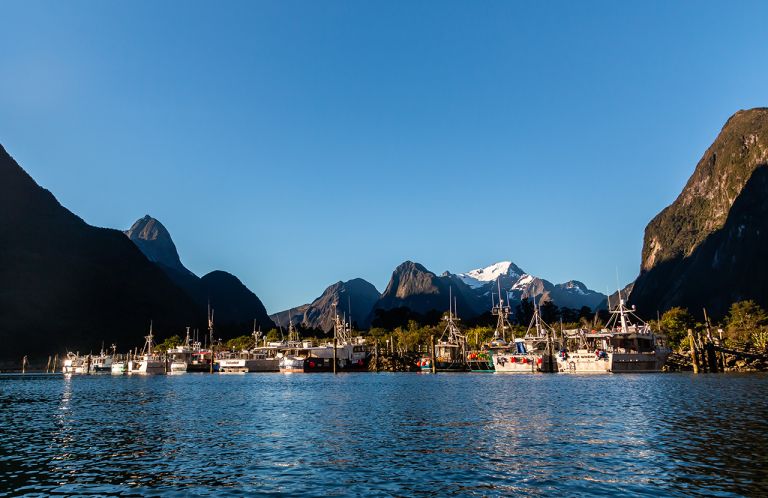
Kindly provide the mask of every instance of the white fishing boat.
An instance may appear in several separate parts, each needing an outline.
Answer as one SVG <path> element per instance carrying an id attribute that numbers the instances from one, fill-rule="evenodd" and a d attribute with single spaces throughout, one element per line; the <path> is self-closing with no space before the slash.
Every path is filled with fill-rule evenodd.
<path id="1" fill-rule="evenodd" d="M 626 306 L 624 300 L 620 297 L 618 307 L 610 310 L 611 316 L 605 328 L 598 331 L 574 330 L 564 331 L 564 347 L 557 356 L 558 371 L 568 373 L 627 373 L 660 372 L 670 353 L 664 336 L 653 332 L 649 325 L 636 316 L 634 307 L 631 309 Z"/>
<path id="2" fill-rule="evenodd" d="M 153 352 L 154 344 L 152 323 L 150 327 L 149 335 L 145 336 L 145 344 L 140 355 L 132 358 L 128 361 L 127 373 L 133 375 L 141 375 L 162 374 L 166 371 L 165 363 L 162 358 Z"/>
<path id="3" fill-rule="evenodd" d="M 305 363 L 308 359 L 310 354 L 308 350 L 313 347 L 312 343 L 307 341 L 300 341 L 298 332 L 293 325 L 292 320 L 289 320 L 288 339 L 283 341 L 270 343 L 269 345 L 281 351 L 277 354 L 279 371 L 283 373 L 303 373 L 305 370 Z M 313 362 L 313 366 L 316 366 L 318 362 Z"/>
<path id="4" fill-rule="evenodd" d="M 423 372 L 433 370 L 432 359 L 434 355 L 434 372 L 462 372 L 470 370 L 466 348 L 466 337 L 460 331 L 457 325 L 459 319 L 455 310 L 456 304 L 452 297 L 452 290 L 449 288 L 449 313 L 442 318 L 446 322 L 446 326 L 441 336 L 434 345 L 434 354 L 427 356 L 423 356 L 417 364 Z"/>
<path id="5" fill-rule="evenodd" d="M 112 354 L 107 354 L 104 350 L 102 344 L 102 348 L 98 356 L 92 357 L 91 365 L 91 369 L 92 373 L 106 373 L 111 372 L 111 369 L 115 352 L 116 346 L 112 344 Z"/>
<path id="6" fill-rule="evenodd" d="M 116 356 L 112 361 L 110 370 L 112 375 L 125 375 L 128 371 L 128 356 Z"/>
<path id="7" fill-rule="evenodd" d="M 201 344 L 196 341 L 192 341 L 190 334 L 190 327 L 186 327 L 186 335 L 184 343 L 173 348 L 169 348 L 167 352 L 169 359 L 169 372 L 174 374 L 185 373 L 189 370 L 189 365 L 192 364 L 195 358 L 195 353 L 199 353 L 201 349 Z"/>
<path id="8" fill-rule="evenodd" d="M 262 335 L 261 330 L 256 330 L 255 320 L 252 334 L 254 341 L 254 347 L 247 350 L 236 352 L 227 352 L 220 354 L 217 360 L 219 365 L 219 372 L 224 373 L 270 372 L 275 372 L 279 371 L 279 361 L 277 357 L 278 348 L 263 346 L 265 347 L 258 347 Z"/>
<path id="9" fill-rule="evenodd" d="M 67 352 L 67 358 L 62 361 L 62 373 L 70 375 L 75 374 L 87 374 L 91 373 L 91 355 L 85 355 L 82 356 L 77 353 Z"/>
<path id="10" fill-rule="evenodd" d="M 494 366 L 496 372 L 513 373 L 523 373 L 552 372 L 556 371 L 555 353 L 558 349 L 555 331 L 540 317 L 540 309 L 534 298 L 534 313 L 524 337 L 515 339 L 507 348 L 497 350 L 494 355 Z"/>

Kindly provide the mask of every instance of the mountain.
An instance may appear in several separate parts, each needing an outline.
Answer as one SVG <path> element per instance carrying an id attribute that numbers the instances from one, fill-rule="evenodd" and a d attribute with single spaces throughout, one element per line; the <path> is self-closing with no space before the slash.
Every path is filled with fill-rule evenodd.
<path id="1" fill-rule="evenodd" d="M 226 272 L 217 270 L 207 274 L 200 279 L 201 288 L 210 302 L 211 307 L 214 311 L 214 319 L 218 330 L 225 332 L 225 337 L 239 335 L 248 330 L 256 319 L 256 326 L 266 331 L 274 328 L 274 324 L 267 314 L 265 307 L 257 296 L 252 292 L 236 277 Z"/>
<path id="2" fill-rule="evenodd" d="M 129 230 L 124 232 L 130 240 L 134 242 L 148 259 L 153 262 L 184 274 L 192 274 L 181 262 L 175 245 L 169 233 L 163 225 L 157 220 L 147 215 L 134 223 Z"/>
<path id="3" fill-rule="evenodd" d="M 248 332 L 256 319 L 256 325 L 264 330 L 268 330 L 274 327 L 274 323 L 268 316 L 265 308 L 259 298 L 252 292 L 236 277 L 224 271 L 214 271 L 200 278 L 185 267 L 181 262 L 175 245 L 170 234 L 160 222 L 148 214 L 135 222 L 130 229 L 124 232 L 131 241 L 174 282 L 190 296 L 202 310 L 207 308 L 209 302 L 214 309 L 216 327 L 223 339 Z"/>
<path id="4" fill-rule="evenodd" d="M 641 270 L 629 300 L 644 314 L 651 315 L 674 306 L 682 306 L 699 315 L 704 306 L 713 316 L 722 316 L 733 301 L 753 299 L 763 306 L 768 306 L 768 260 L 764 249 L 768 240 L 768 108 L 757 108 L 738 112 L 730 117 L 711 146 L 707 149 L 681 193 L 673 203 L 658 214 L 646 227 L 642 252 Z"/>
<path id="5" fill-rule="evenodd" d="M 448 309 L 449 293 L 457 300 L 458 312 L 461 317 L 469 319 L 488 313 L 492 305 L 492 300 L 498 300 L 498 288 L 500 287 L 513 308 L 524 299 L 535 299 L 539 302 L 551 301 L 558 306 L 578 309 L 584 306 L 595 309 L 607 298 L 604 294 L 590 290 L 582 283 L 574 280 L 557 285 L 529 274 L 510 261 L 499 262 L 489 266 L 457 274 L 446 272 L 438 276 L 417 263 L 407 261 L 396 268 L 386 289 L 372 311 L 371 321 L 384 312 L 395 313 L 389 323 L 395 323 L 410 319 L 418 319 L 422 316 L 440 314 Z M 410 313 L 399 311 L 407 309 Z"/>
<path id="6" fill-rule="evenodd" d="M 288 327 L 289 322 L 291 322 L 295 325 L 299 325 L 303 323 L 306 310 L 310 307 L 310 304 L 305 304 L 280 312 L 270 315 L 269 318 L 280 327 L 284 329 Z"/>
<path id="7" fill-rule="evenodd" d="M 499 278 L 515 282 L 525 275 L 524 271 L 510 261 L 503 261 L 484 268 L 472 270 L 468 272 L 456 275 L 466 284 L 474 289 L 483 287 L 490 283 L 495 284 Z"/>
<path id="8" fill-rule="evenodd" d="M 529 274 L 510 261 L 503 261 L 484 268 L 469 271 L 455 276 L 471 288 L 477 300 L 485 302 L 486 307 L 490 307 L 490 297 L 492 293 L 498 293 L 498 286 L 507 293 L 510 302 L 514 305 L 524 299 L 535 299 L 539 302 L 547 300 L 551 301 L 558 306 L 578 309 L 585 306 L 595 309 L 607 298 L 604 294 L 588 289 L 583 283 L 573 280 L 559 284 L 553 284 L 546 280 Z"/>
<path id="9" fill-rule="evenodd" d="M 62 206 L 50 192 L 40 187 L 0 145 L 0 339 L 3 345 L 0 357 L 20 359 L 22 355 L 41 357 L 68 349 L 84 351 L 98 350 L 103 342 L 108 346 L 114 342 L 122 350 L 141 345 L 151 319 L 160 338 L 184 330 L 184 326 L 204 322 L 204 316 L 197 305 L 155 265 L 150 262 L 121 231 L 91 226 Z"/>
<path id="10" fill-rule="evenodd" d="M 386 289 L 374 306 L 371 312 L 370 321 L 383 311 L 406 308 L 412 312 L 423 315 L 433 312 L 441 312 L 448 309 L 451 294 L 455 300 L 459 314 L 463 316 L 475 316 L 482 313 L 472 289 L 460 277 L 449 274 L 438 276 L 417 263 L 406 261 L 397 267 L 393 273 Z"/>
<path id="11" fill-rule="evenodd" d="M 350 318 L 355 328 L 367 328 L 371 311 L 381 295 L 371 283 L 359 278 L 344 282 L 340 281 L 327 287 L 321 295 L 311 303 L 271 315 L 270 318 L 285 327 L 290 319 L 295 324 L 300 324 L 304 327 L 318 329 L 327 332 L 332 330 L 336 312 Z"/>
<path id="12" fill-rule="evenodd" d="M 359 327 L 364 327 L 368 325 L 367 320 L 373 307 L 381 296 L 378 291 L 371 283 L 359 278 L 344 282 L 340 281 L 328 287 L 321 296 L 312 302 L 305 311 L 302 323 L 305 326 L 320 329 L 326 331 L 332 329 L 336 312 L 351 318 L 351 322 Z"/>

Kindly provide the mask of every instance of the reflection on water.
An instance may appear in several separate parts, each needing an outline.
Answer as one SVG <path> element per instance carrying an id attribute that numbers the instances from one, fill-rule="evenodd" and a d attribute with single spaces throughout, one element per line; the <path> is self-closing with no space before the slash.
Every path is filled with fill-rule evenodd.
<path id="1" fill-rule="evenodd" d="M 768 491 L 768 376 L 615 375 L 586 377 L 563 375 L 506 376 L 489 374 L 455 375 L 388 374 L 310 375 L 253 374 L 240 376 L 191 374 L 178 376 L 124 377 L 0 376 L 0 493 L 115 493 L 130 486 L 131 493 L 160 495 L 277 493 L 321 495 L 365 494 L 370 495 L 494 495 L 518 493 L 537 495 L 661 494 L 666 495 L 765 495 Z"/>

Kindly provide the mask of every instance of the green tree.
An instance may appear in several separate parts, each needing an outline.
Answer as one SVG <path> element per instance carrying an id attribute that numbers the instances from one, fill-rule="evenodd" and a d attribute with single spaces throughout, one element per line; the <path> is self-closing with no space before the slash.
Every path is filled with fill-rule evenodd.
<path id="1" fill-rule="evenodd" d="M 679 307 L 673 307 L 665 312 L 661 317 L 658 326 L 661 332 L 667 336 L 669 345 L 673 348 L 679 348 L 687 337 L 687 330 L 694 327 L 695 323 L 694 319 L 687 309 Z"/>
<path id="2" fill-rule="evenodd" d="M 274 328 L 267 332 L 267 333 L 265 337 L 268 343 L 269 342 L 275 342 L 280 340 L 281 338 L 281 332 Z"/>
<path id="3" fill-rule="evenodd" d="M 745 341 L 749 339 L 752 334 L 759 331 L 768 321 L 768 316 L 764 310 L 753 300 L 746 300 L 737 302 L 732 304 L 726 319 L 728 338 L 740 341 Z"/>
<path id="4" fill-rule="evenodd" d="M 164 353 L 171 349 L 176 347 L 182 344 L 182 338 L 178 335 L 174 335 L 167 338 L 162 342 L 155 346 L 155 351 Z"/>
<path id="5" fill-rule="evenodd" d="M 225 348 L 231 351 L 239 351 L 246 350 L 250 349 L 254 347 L 254 338 L 250 335 L 244 335 L 228 340 L 225 344 Z"/>

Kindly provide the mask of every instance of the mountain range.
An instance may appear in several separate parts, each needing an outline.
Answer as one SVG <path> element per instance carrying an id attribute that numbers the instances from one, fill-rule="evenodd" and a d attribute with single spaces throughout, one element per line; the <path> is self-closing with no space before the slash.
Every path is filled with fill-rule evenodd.
<path id="1" fill-rule="evenodd" d="M 594 310 L 606 301 L 606 295 L 588 289 L 582 282 L 574 281 L 558 284 L 530 275 L 510 261 L 500 262 L 487 267 L 457 274 L 445 272 L 439 276 L 418 263 L 407 261 L 395 268 L 384 292 L 380 295 L 373 285 L 361 279 L 337 283 L 330 286 L 313 302 L 271 315 L 272 320 L 284 326 L 291 320 L 294 324 L 326 331 L 332 328 L 334 309 L 348 315 L 351 302 L 353 320 L 359 328 L 367 328 L 378 323 L 378 318 L 389 313 L 405 313 L 404 317 L 419 318 L 432 314 L 437 317 L 448 309 L 449 301 L 453 298 L 459 314 L 465 318 L 475 318 L 490 311 L 493 297 L 498 301 L 498 286 L 502 289 L 505 299 L 514 307 L 524 299 L 535 299 L 540 302 L 548 300 L 559 306 L 578 309 L 584 306 Z"/>
<path id="2" fill-rule="evenodd" d="M 332 284 L 313 302 L 269 316 L 260 300 L 235 276 L 220 270 L 199 277 L 184 266 L 169 232 L 158 220 L 146 215 L 124 232 L 91 226 L 60 204 L 53 195 L 35 182 L 0 145 L 0 338 L 4 345 L 0 359 L 39 356 L 67 350 L 90 351 L 115 342 L 122 351 L 140 344 L 151 320 L 160 338 L 183 331 L 185 326 L 205 328 L 207 305 L 214 307 L 218 336 L 224 338 L 247 333 L 254 321 L 263 329 L 273 328 L 275 320 L 285 326 L 289 320 L 304 327 L 328 331 L 337 312 L 351 318 L 360 330 L 383 323 L 389 318 L 434 317 L 447 309 L 451 295 L 462 319 L 486 315 L 500 288 L 513 308 L 525 298 L 551 302 L 561 307 L 599 309 L 618 301 L 619 295 L 608 297 L 574 280 L 556 284 L 527 273 L 509 260 L 465 272 L 437 274 L 410 260 L 396 267 L 383 293 L 361 278 Z M 768 308 L 768 260 L 763 249 L 768 241 L 768 108 L 758 108 L 734 113 L 704 154 L 678 198 L 655 217 L 645 229 L 639 277 L 621 292 L 648 318 L 673 306 L 684 306 L 697 314 L 704 307 L 715 317 L 721 317 L 733 301 L 751 299 Z"/>

